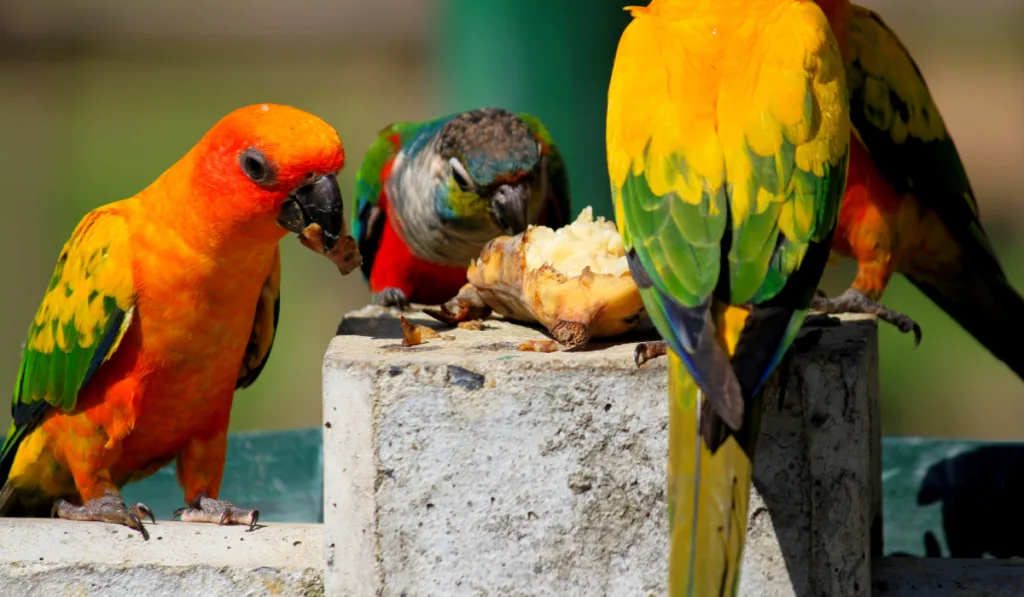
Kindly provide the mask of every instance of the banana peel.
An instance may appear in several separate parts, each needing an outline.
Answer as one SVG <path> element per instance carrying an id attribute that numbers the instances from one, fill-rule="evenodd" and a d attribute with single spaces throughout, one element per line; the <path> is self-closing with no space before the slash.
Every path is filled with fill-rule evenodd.
<path id="1" fill-rule="evenodd" d="M 497 237 L 484 246 L 480 258 L 471 263 L 467 272 L 468 284 L 462 288 L 457 296 L 429 314 L 449 323 L 479 318 L 484 306 L 508 318 L 525 322 L 538 322 L 545 326 L 556 341 L 567 349 L 581 348 L 594 338 L 614 337 L 634 329 L 647 316 L 639 292 L 629 271 L 621 239 L 614 225 L 603 218 L 593 219 L 592 210 L 589 206 L 581 212 L 576 221 L 558 230 L 532 225 L 521 235 Z M 541 347 L 534 343 L 520 349 L 549 351 L 551 347 Z"/>

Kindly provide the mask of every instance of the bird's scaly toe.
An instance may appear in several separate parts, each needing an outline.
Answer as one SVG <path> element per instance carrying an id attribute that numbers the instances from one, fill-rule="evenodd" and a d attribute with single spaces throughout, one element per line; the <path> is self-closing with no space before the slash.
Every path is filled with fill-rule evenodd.
<path id="1" fill-rule="evenodd" d="M 58 499 L 54 504 L 51 512 L 52 516 L 68 520 L 104 522 L 123 525 L 140 532 L 145 540 L 149 540 L 149 534 L 142 522 L 144 518 L 149 517 L 155 524 L 155 518 L 151 510 L 143 504 L 136 504 L 129 508 L 125 506 L 120 496 L 115 493 L 108 493 L 102 497 L 89 501 L 80 507 L 62 499 Z"/>
<path id="2" fill-rule="evenodd" d="M 181 508 L 174 512 L 172 518 L 179 519 L 183 522 L 191 522 L 212 523 L 221 525 L 234 524 L 249 525 L 249 531 L 254 530 L 259 517 L 258 509 L 241 508 L 229 502 L 213 499 L 200 494 L 188 507 Z"/>

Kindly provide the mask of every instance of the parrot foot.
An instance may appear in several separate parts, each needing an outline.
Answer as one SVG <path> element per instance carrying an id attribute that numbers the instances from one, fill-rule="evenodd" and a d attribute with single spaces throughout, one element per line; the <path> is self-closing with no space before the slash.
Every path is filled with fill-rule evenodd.
<path id="1" fill-rule="evenodd" d="M 82 506 L 76 506 L 63 499 L 59 499 L 55 502 L 50 515 L 68 520 L 105 522 L 115 524 L 121 524 L 140 532 L 144 540 L 149 540 L 149 534 L 141 521 L 148 517 L 155 525 L 155 517 L 151 509 L 144 504 L 139 503 L 127 508 L 119 495 L 115 493 L 107 493 L 104 497 L 88 501 Z"/>
<path id="2" fill-rule="evenodd" d="M 410 306 L 410 301 L 404 292 L 399 289 L 391 287 L 387 287 L 374 297 L 374 303 L 382 307 L 394 307 L 404 311 Z"/>
<path id="3" fill-rule="evenodd" d="M 920 326 L 910 317 L 890 309 L 871 299 L 861 292 L 853 288 L 849 288 L 838 296 L 829 299 L 819 289 L 809 308 L 828 314 L 854 313 L 873 314 L 880 319 L 897 327 L 901 332 L 906 333 L 913 331 L 916 345 L 920 344 L 922 333 Z"/>
<path id="4" fill-rule="evenodd" d="M 638 368 L 646 362 L 667 354 L 667 344 L 663 341 L 655 341 L 653 342 L 646 342 L 638 343 L 634 351 L 634 360 Z"/>
<path id="5" fill-rule="evenodd" d="M 180 508 L 172 514 L 172 519 L 179 519 L 183 522 L 196 522 L 213 523 L 222 525 L 231 524 L 248 524 L 250 533 L 255 529 L 259 516 L 258 510 L 238 507 L 229 502 L 213 499 L 201 494 L 187 507 Z"/>

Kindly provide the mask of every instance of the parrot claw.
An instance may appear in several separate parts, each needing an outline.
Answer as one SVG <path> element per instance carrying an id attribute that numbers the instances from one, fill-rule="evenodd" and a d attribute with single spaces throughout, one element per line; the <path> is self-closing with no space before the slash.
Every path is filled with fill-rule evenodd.
<path id="1" fill-rule="evenodd" d="M 663 341 L 656 341 L 652 342 L 642 342 L 637 344 L 634 351 L 634 359 L 635 363 L 638 368 L 648 361 L 663 356 L 667 353 L 667 344 Z"/>
<path id="2" fill-rule="evenodd" d="M 410 305 L 410 301 L 402 290 L 388 286 L 374 297 L 374 302 L 381 307 L 394 307 L 402 311 L 407 310 Z"/>
<path id="3" fill-rule="evenodd" d="M 882 320 L 895 326 L 903 333 L 914 332 L 915 346 L 920 344 L 922 336 L 922 331 L 918 323 L 909 317 L 884 306 L 854 288 L 850 288 L 834 298 L 829 298 L 819 290 L 811 303 L 810 308 L 827 314 L 855 313 L 872 314 Z"/>
<path id="4" fill-rule="evenodd" d="M 137 503 L 129 508 L 129 512 L 133 514 L 141 521 L 149 518 L 152 523 L 156 524 L 155 516 L 153 512 L 149 507 L 142 503 Z"/>
<path id="5" fill-rule="evenodd" d="M 234 524 L 247 524 L 249 532 L 255 530 L 259 515 L 259 511 L 255 509 L 240 508 L 229 502 L 213 499 L 201 494 L 189 506 L 180 508 L 172 514 L 172 519 L 179 519 L 183 522 L 197 522 L 212 523 L 221 525 Z"/>
<path id="6" fill-rule="evenodd" d="M 127 508 L 118 494 L 111 492 L 100 498 L 88 501 L 82 506 L 76 506 L 63 499 L 58 499 L 54 504 L 51 511 L 51 516 L 68 520 L 104 522 L 123 525 L 140 532 L 144 540 L 149 540 L 149 534 L 142 522 L 147 517 L 156 523 L 152 510 L 144 504 L 139 503 Z"/>

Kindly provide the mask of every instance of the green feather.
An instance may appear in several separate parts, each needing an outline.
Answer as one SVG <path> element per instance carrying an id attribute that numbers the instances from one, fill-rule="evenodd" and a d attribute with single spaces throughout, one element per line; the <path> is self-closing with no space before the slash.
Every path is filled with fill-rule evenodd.
<path id="1" fill-rule="evenodd" d="M 693 307 L 703 303 L 714 289 L 719 276 L 720 246 L 727 224 L 724 191 L 711 196 L 707 191 L 709 185 L 705 185 L 699 202 L 695 204 L 684 201 L 674 194 L 659 196 L 652 191 L 645 176 L 628 173 L 621 192 L 629 236 L 636 239 L 644 239 L 642 246 L 638 248 L 637 254 L 645 268 L 653 276 L 656 285 L 684 306 Z M 671 162 L 678 177 L 686 168 L 685 161 L 679 158 Z"/>

